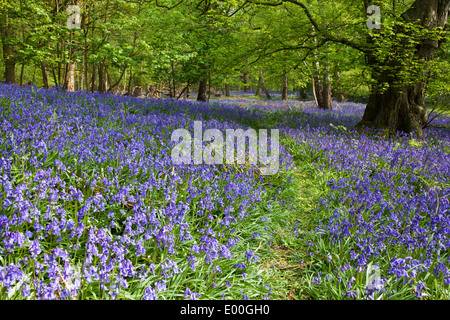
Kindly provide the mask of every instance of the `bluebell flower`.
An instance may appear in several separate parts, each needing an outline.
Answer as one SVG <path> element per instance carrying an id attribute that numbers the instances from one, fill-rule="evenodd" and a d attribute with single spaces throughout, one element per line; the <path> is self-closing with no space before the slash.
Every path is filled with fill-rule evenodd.
<path id="1" fill-rule="evenodd" d="M 192 291 L 188 288 L 186 288 L 184 297 L 187 298 L 189 298 L 191 300 L 196 300 L 196 299 L 201 297 L 201 295 Z"/>
<path id="2" fill-rule="evenodd" d="M 157 300 L 157 296 L 154 290 L 150 287 L 149 287 L 144 290 L 144 295 L 142 299 L 143 300 Z"/>

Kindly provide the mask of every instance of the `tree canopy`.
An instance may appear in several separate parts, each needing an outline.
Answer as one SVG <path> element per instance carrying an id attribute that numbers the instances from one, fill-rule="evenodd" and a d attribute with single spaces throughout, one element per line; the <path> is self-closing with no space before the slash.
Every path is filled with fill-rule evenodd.
<path id="1" fill-rule="evenodd" d="M 369 98 L 368 106 L 361 125 L 420 133 L 427 122 L 426 102 L 449 94 L 448 75 L 449 65 L 447 24 L 450 0 L 412 0 L 398 1 L 340 0 L 330 3 L 319 0 L 298 1 L 294 0 L 265 1 L 249 0 L 146 1 L 110 0 L 54 1 L 2 0 L 0 17 L 3 81 L 21 84 L 30 83 L 45 87 L 60 86 L 68 90 L 81 90 L 135 94 L 149 93 L 153 95 L 164 94 L 176 98 L 189 95 L 190 89 L 198 92 L 198 100 L 207 101 L 207 93 L 229 92 L 229 88 L 237 90 L 258 89 L 263 82 L 266 89 L 287 91 L 289 89 L 312 90 L 317 104 L 322 108 L 331 108 L 332 95 L 336 98 L 364 96 Z"/>

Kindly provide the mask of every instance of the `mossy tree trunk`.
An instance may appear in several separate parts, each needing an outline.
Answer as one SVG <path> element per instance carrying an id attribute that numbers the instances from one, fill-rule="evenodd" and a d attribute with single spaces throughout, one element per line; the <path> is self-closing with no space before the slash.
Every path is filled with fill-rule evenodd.
<path id="1" fill-rule="evenodd" d="M 434 36 L 418 38 L 414 32 L 403 24 L 396 24 L 395 29 L 395 41 L 391 51 L 395 50 L 396 55 L 389 55 L 389 59 L 382 59 L 370 51 L 367 55 L 368 65 L 372 68 L 373 76 L 376 82 L 373 86 L 365 112 L 359 125 L 369 126 L 381 129 L 389 129 L 393 132 L 401 131 L 409 133 L 414 131 L 418 137 L 422 137 L 422 128 L 428 121 L 428 114 L 425 104 L 425 93 L 427 82 L 430 76 L 426 66 L 426 62 L 432 60 L 439 45 L 439 39 Z M 438 28 L 445 28 L 448 18 L 450 0 L 416 0 L 412 6 L 402 14 L 402 18 L 405 22 L 410 23 L 421 29 L 434 30 Z M 374 39 L 368 39 L 374 43 Z M 418 42 L 414 44 L 413 40 Z"/>

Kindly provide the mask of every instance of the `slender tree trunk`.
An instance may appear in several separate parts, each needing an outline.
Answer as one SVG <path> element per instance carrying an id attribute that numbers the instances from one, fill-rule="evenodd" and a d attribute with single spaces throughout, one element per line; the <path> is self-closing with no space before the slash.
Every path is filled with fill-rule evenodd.
<path id="1" fill-rule="evenodd" d="M 82 76 L 81 76 L 80 72 L 75 72 L 75 91 L 79 91 L 81 87 Z"/>
<path id="2" fill-rule="evenodd" d="M 327 110 L 332 110 L 331 97 L 331 83 L 329 79 L 329 73 L 321 74 L 319 61 L 316 64 L 316 73 L 313 79 L 314 83 L 314 91 L 316 99 L 316 103 L 317 103 L 319 108 Z"/>
<path id="3" fill-rule="evenodd" d="M 211 74 L 209 71 L 208 76 L 208 94 L 207 99 L 208 103 L 210 101 L 211 89 Z"/>
<path id="4" fill-rule="evenodd" d="M 47 73 L 44 62 L 42 62 L 41 65 L 41 69 L 43 81 L 43 84 L 44 88 L 49 89 L 49 85 Z"/>
<path id="5" fill-rule="evenodd" d="M 314 50 L 314 56 L 316 60 L 314 64 L 313 87 L 314 95 L 317 106 L 321 109 L 330 110 L 332 109 L 331 98 L 331 80 L 330 80 L 328 64 L 327 63 L 325 68 L 326 72 L 323 71 L 318 58 L 317 50 Z M 313 41 L 315 43 L 317 43 L 317 40 L 314 36 Z"/>
<path id="6" fill-rule="evenodd" d="M 258 83 L 257 89 L 255 94 L 256 96 L 260 96 L 262 94 L 263 80 L 264 82 L 263 77 L 263 70 L 261 69 L 260 68 Z"/>
<path id="7" fill-rule="evenodd" d="M 57 87 L 59 85 L 55 70 L 54 66 L 51 66 L 51 69 L 54 82 Z"/>
<path id="8" fill-rule="evenodd" d="M 101 92 L 107 92 L 107 83 L 106 70 L 106 65 L 105 67 L 104 63 L 100 63 L 98 67 L 98 91 Z"/>
<path id="9" fill-rule="evenodd" d="M 125 93 L 127 89 L 127 70 L 125 70 L 124 78 L 123 87 L 122 91 Z"/>
<path id="10" fill-rule="evenodd" d="M 104 92 L 104 77 L 103 66 L 101 62 L 98 66 L 97 71 L 98 69 L 98 91 L 100 92 Z"/>
<path id="11" fill-rule="evenodd" d="M 23 80 L 24 70 L 25 65 L 23 62 L 21 65 L 20 81 L 20 86 L 24 85 L 23 84 Z"/>
<path id="12" fill-rule="evenodd" d="M 175 72 L 174 61 L 171 61 L 171 71 L 170 75 L 169 80 L 170 96 L 174 98 L 176 97 L 176 89 Z"/>
<path id="13" fill-rule="evenodd" d="M 96 71 L 97 69 L 94 65 L 93 68 L 91 82 L 91 92 L 95 92 L 97 90 L 96 85 Z"/>
<path id="14" fill-rule="evenodd" d="M 35 80 L 36 70 L 36 66 L 35 64 L 34 68 L 32 80 L 32 83 L 35 84 Z"/>
<path id="15" fill-rule="evenodd" d="M 437 38 L 426 38 L 414 39 L 415 35 L 399 26 L 395 30 L 398 39 L 402 39 L 402 46 L 396 45 L 395 50 L 414 52 L 414 63 L 423 66 L 415 69 L 419 72 L 414 73 L 410 71 L 408 75 L 413 78 L 417 78 L 416 83 L 412 84 L 404 81 L 404 75 L 394 69 L 404 68 L 404 61 L 394 56 L 381 61 L 372 53 L 367 53 L 367 61 L 377 82 L 373 87 L 362 120 L 358 125 L 375 127 L 381 129 L 388 129 L 392 131 L 415 132 L 418 137 L 422 137 L 422 128 L 428 121 L 428 113 L 424 103 L 426 83 L 431 74 L 426 70 L 425 61 L 433 60 L 435 52 L 440 44 Z M 416 0 L 409 9 L 402 14 L 402 18 L 406 21 L 415 23 L 431 31 L 439 27 L 443 28 L 447 25 L 450 0 L 434 0 L 424 1 Z M 412 40 L 418 40 L 415 50 L 410 48 Z M 381 89 L 387 85 L 389 87 L 385 90 Z"/>
<path id="16" fill-rule="evenodd" d="M 285 71 L 282 76 L 282 100 L 285 101 L 288 99 L 288 79 L 287 74 Z"/>
<path id="17" fill-rule="evenodd" d="M 341 80 L 340 73 L 339 71 L 335 71 L 334 76 L 334 82 L 333 91 L 334 91 L 333 95 L 339 103 L 340 102 L 345 102 L 345 98 L 342 92 L 341 85 Z M 337 63 L 337 67 L 339 64 L 340 63 Z"/>
<path id="18" fill-rule="evenodd" d="M 264 91 L 267 99 L 270 100 L 272 99 L 269 92 L 266 87 L 264 79 L 264 71 L 262 69 L 260 70 L 259 81 L 258 86 Z"/>
<path id="19" fill-rule="evenodd" d="M 322 93 L 323 94 L 324 108 L 325 109 L 332 109 L 332 93 L 331 80 L 328 62 L 326 62 L 326 69 L 325 73 L 323 77 L 324 89 Z"/>
<path id="20" fill-rule="evenodd" d="M 79 75 L 80 77 L 79 90 L 84 91 L 85 87 L 84 86 L 85 82 L 84 73 L 85 75 L 84 70 L 84 65 L 81 64 L 81 66 L 82 70 L 80 70 Z"/>
<path id="21" fill-rule="evenodd" d="M 244 73 L 242 79 L 243 77 L 243 81 L 244 87 L 243 91 L 247 93 L 248 91 L 249 93 L 249 75 L 248 73 Z"/>
<path id="22" fill-rule="evenodd" d="M 85 48 L 85 53 L 84 70 L 84 88 L 85 90 L 89 90 L 89 72 L 88 61 L 87 48 Z"/>
<path id="23" fill-rule="evenodd" d="M 61 83 L 61 76 L 62 70 L 61 72 L 62 65 L 62 61 L 64 58 L 61 52 L 62 52 L 62 50 L 59 43 L 57 43 L 57 53 L 61 53 L 58 56 L 58 61 L 57 65 L 58 65 L 57 73 L 58 85 L 62 84 Z"/>
<path id="24" fill-rule="evenodd" d="M 15 72 L 15 67 L 16 61 L 14 55 L 14 48 L 12 42 L 14 35 L 13 29 L 9 24 L 9 17 L 5 15 L 6 16 L 0 15 L 1 22 L 0 20 L 1 30 L 1 36 L 3 53 L 3 57 L 5 69 L 4 78 L 7 83 L 16 83 Z"/>
<path id="25" fill-rule="evenodd" d="M 198 101 L 206 102 L 207 100 L 207 96 L 208 78 L 206 74 L 203 79 L 200 81 L 199 86 L 197 100 Z"/>
<path id="26" fill-rule="evenodd" d="M 106 90 L 109 92 L 113 90 L 117 87 L 119 87 L 116 91 L 120 90 L 120 84 L 125 74 L 125 78 L 126 76 L 126 72 L 127 66 L 125 66 L 121 73 L 121 74 L 118 80 L 113 84 L 109 76 L 109 73 L 107 69 L 104 70 L 106 70 L 109 81 L 109 88 Z M 124 89 L 122 90 L 125 90 L 125 86 L 124 84 Z M 151 89 L 147 90 L 150 91 L 151 91 Z M 126 83 L 126 80 L 125 81 Z"/>

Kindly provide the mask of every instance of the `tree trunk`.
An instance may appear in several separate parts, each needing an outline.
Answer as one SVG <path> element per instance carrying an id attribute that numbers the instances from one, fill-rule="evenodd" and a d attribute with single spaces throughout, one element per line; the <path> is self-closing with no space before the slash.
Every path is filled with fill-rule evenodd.
<path id="1" fill-rule="evenodd" d="M 25 65 L 23 62 L 21 65 L 20 80 L 20 82 L 19 83 L 21 87 L 23 85 L 23 81 L 24 69 Z"/>
<path id="2" fill-rule="evenodd" d="M 249 92 L 249 75 L 248 73 L 244 73 L 243 75 L 243 79 L 244 89 L 243 91 L 246 93 Z"/>
<path id="3" fill-rule="evenodd" d="M 103 65 L 100 63 L 98 66 L 98 91 L 101 92 L 105 92 L 104 89 L 104 74 Z"/>
<path id="4" fill-rule="evenodd" d="M 358 125 L 374 127 L 381 129 L 388 129 L 392 132 L 402 131 L 409 133 L 414 131 L 418 137 L 422 137 L 422 128 L 428 121 L 428 113 L 424 103 L 426 83 L 430 75 L 423 62 L 433 60 L 435 51 L 439 46 L 439 39 L 425 38 L 414 39 L 415 35 L 398 25 L 395 30 L 397 38 L 401 40 L 402 47 L 396 44 L 395 50 L 402 50 L 397 57 L 393 56 L 381 61 L 372 53 L 367 53 L 367 60 L 372 69 L 373 75 L 377 82 L 373 87 L 362 120 Z M 431 30 L 441 27 L 445 28 L 448 18 L 448 12 L 450 8 L 450 0 L 436 0 L 424 1 L 416 0 L 410 8 L 402 14 L 402 18 L 406 21 L 415 23 L 426 29 Z M 405 70 L 403 66 L 404 61 L 400 57 L 407 52 L 414 52 L 414 63 L 421 65 L 421 68 L 413 68 L 420 71 L 415 73 L 409 70 Z M 418 79 L 415 84 L 407 83 L 404 72 L 399 72 L 402 68 L 411 79 Z M 411 51 L 410 45 L 414 40 L 418 40 L 416 47 Z M 386 91 L 381 89 L 387 85 Z"/>
<path id="5" fill-rule="evenodd" d="M 2 42 L 3 56 L 5 68 L 4 78 L 7 83 L 16 83 L 15 74 L 15 66 L 16 62 L 14 56 L 14 48 L 11 42 L 12 42 L 14 34 L 13 29 L 9 26 L 8 21 L 8 16 L 3 16 L 0 22 L 1 28 L 1 38 Z"/>
<path id="6" fill-rule="evenodd" d="M 265 93 L 267 99 L 270 100 L 271 100 L 271 97 L 265 85 L 264 76 L 264 72 L 261 68 L 260 73 L 258 87 L 259 88 L 261 88 Z"/>
<path id="7" fill-rule="evenodd" d="M 328 110 L 332 110 L 331 97 L 331 83 L 329 73 L 329 68 L 327 62 L 325 67 L 326 72 L 323 71 L 318 58 L 317 50 L 314 50 L 314 56 L 316 60 L 314 65 L 313 86 L 313 90 L 314 96 L 317 106 L 321 109 Z M 317 43 L 317 40 L 314 36 L 313 41 L 315 43 Z"/>
<path id="8" fill-rule="evenodd" d="M 199 86 L 197 100 L 198 101 L 206 102 L 207 100 L 207 93 L 208 81 L 208 77 L 206 76 L 200 81 Z"/>
<path id="9" fill-rule="evenodd" d="M 35 80 L 36 70 L 36 66 L 35 64 L 34 68 L 32 80 L 32 82 L 31 80 L 32 84 L 35 84 Z"/>
<path id="10" fill-rule="evenodd" d="M 263 80 L 264 82 L 263 77 L 263 70 L 261 69 L 260 68 L 259 77 L 257 89 L 255 94 L 256 96 L 260 96 L 262 94 Z"/>
<path id="11" fill-rule="evenodd" d="M 93 69 L 91 81 L 91 92 L 95 92 L 97 90 L 95 82 L 96 76 L 96 71 L 97 69 L 94 65 Z"/>
<path id="12" fill-rule="evenodd" d="M 285 101 L 288 99 L 288 81 L 287 74 L 285 71 L 282 76 L 282 100 Z"/>
<path id="13" fill-rule="evenodd" d="M 75 91 L 75 73 L 76 63 L 75 61 L 73 62 L 69 62 L 67 68 L 66 79 L 65 84 L 66 82 L 66 90 L 71 92 Z"/>
<path id="14" fill-rule="evenodd" d="M 133 92 L 133 96 L 136 97 L 140 97 L 142 93 L 142 86 L 136 86 Z"/>
<path id="15" fill-rule="evenodd" d="M 316 99 L 317 106 L 321 109 L 328 110 L 332 110 L 331 97 L 331 84 L 329 80 L 329 76 L 327 75 L 320 74 L 319 69 L 316 69 L 316 74 L 313 79 L 314 83 L 314 91 Z M 318 61 L 316 66 L 319 64 Z"/>
<path id="16" fill-rule="evenodd" d="M 299 99 L 302 100 L 306 100 L 308 97 L 306 91 L 306 89 L 300 89 L 299 95 Z"/>
<path id="17" fill-rule="evenodd" d="M 335 82 L 334 89 L 334 96 L 338 102 L 345 102 L 345 98 L 341 90 L 340 79 L 340 72 L 336 71 L 334 75 Z"/>
<path id="18" fill-rule="evenodd" d="M 270 94 L 265 85 L 264 85 L 263 89 L 265 93 L 267 99 L 270 100 L 272 99 Z"/>
<path id="19" fill-rule="evenodd" d="M 156 88 L 155 84 L 150 84 L 149 89 L 149 93 L 150 97 L 154 97 L 154 96 L 156 92 Z"/>
<path id="20" fill-rule="evenodd" d="M 81 72 L 75 72 L 75 91 L 77 91 L 81 90 L 82 82 L 82 74 L 79 73 Z"/>
<path id="21" fill-rule="evenodd" d="M 331 110 L 332 108 L 332 93 L 331 80 L 328 63 L 326 63 L 326 70 L 324 75 L 323 78 L 324 89 L 322 93 L 323 95 L 323 108 Z"/>
<path id="22" fill-rule="evenodd" d="M 323 79 L 316 77 L 315 77 L 313 81 L 314 81 L 314 91 L 317 105 L 321 109 L 327 110 L 331 110 L 332 109 L 331 100 L 331 90 L 330 86 L 325 84 Z"/>
<path id="23" fill-rule="evenodd" d="M 58 80 L 56 76 L 55 70 L 53 66 L 51 66 L 52 74 L 55 85 L 57 86 L 59 85 Z"/>
<path id="24" fill-rule="evenodd" d="M 229 84 L 225 84 L 225 96 L 228 97 L 230 96 L 230 86 Z"/>
<path id="25" fill-rule="evenodd" d="M 98 67 L 98 91 L 101 92 L 107 92 L 107 83 L 106 70 L 106 65 L 105 67 L 104 63 L 100 63 Z"/>
<path id="26" fill-rule="evenodd" d="M 127 90 L 126 88 L 127 93 L 125 93 L 129 96 L 133 95 L 132 94 L 132 87 L 133 73 L 131 69 L 130 72 L 130 76 L 128 81 Z"/>
<path id="27" fill-rule="evenodd" d="M 84 66 L 84 71 L 83 69 L 84 75 L 84 90 L 90 91 L 89 90 L 89 75 L 88 58 L 87 49 L 85 49 L 85 54 L 84 59 L 85 57 Z"/>

